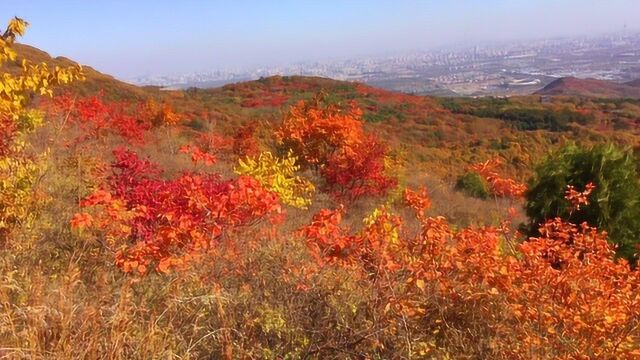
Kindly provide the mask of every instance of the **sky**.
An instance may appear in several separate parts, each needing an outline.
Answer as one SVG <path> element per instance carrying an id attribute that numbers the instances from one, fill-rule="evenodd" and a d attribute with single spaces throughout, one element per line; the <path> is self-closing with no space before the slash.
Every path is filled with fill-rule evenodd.
<path id="1" fill-rule="evenodd" d="M 55 56 L 64 56 L 123 79 L 144 75 L 176 74 L 221 69 L 287 64 L 296 62 L 392 54 L 460 44 L 472 45 L 483 42 L 597 34 L 620 31 L 627 25 L 629 30 L 639 30 L 640 0 L 342 0 L 273 0 L 269 1 L 231 0 L 224 1 L 166 0 L 111 0 L 107 1 L 77 0 L 0 0 L 0 22 L 15 16 L 22 17 L 31 24 L 22 42 L 35 46 Z"/>

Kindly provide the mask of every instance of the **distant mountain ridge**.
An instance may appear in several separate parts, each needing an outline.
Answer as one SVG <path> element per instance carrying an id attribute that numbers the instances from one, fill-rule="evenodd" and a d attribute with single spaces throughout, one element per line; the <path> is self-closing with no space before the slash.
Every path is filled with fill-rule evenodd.
<path id="1" fill-rule="evenodd" d="M 573 77 L 562 77 L 550 83 L 542 89 L 536 92 L 537 95 L 552 95 L 575 96 L 589 97 L 612 98 L 629 98 L 640 99 L 640 79 L 625 83 L 618 83 L 610 81 L 593 79 L 581 79 Z"/>
<path id="2" fill-rule="evenodd" d="M 608 98 L 627 98 L 640 99 L 640 79 L 635 80 L 624 83 L 618 83 L 610 81 L 593 79 L 582 79 L 574 77 L 564 77 L 555 80 L 533 94 L 535 95 L 570 96 Z M 101 90 L 111 98 L 144 99 L 157 94 L 160 88 L 153 86 L 142 87 L 130 84 L 98 71 L 89 66 L 83 66 L 87 81 L 79 82 L 68 88 L 73 92 L 83 95 L 96 93 Z M 14 44 L 20 59 L 24 58 L 34 63 L 44 62 L 52 66 L 69 66 L 77 63 L 65 57 L 52 57 L 46 52 L 29 45 L 21 44 Z M 427 93 L 421 95 L 432 96 L 460 96 L 452 91 L 445 92 Z M 16 65 L 5 65 L 2 71 L 15 72 L 20 68 Z"/>

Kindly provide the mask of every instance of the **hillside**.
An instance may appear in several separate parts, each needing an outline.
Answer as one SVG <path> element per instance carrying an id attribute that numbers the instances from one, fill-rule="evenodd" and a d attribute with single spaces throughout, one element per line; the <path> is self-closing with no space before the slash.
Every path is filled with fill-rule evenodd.
<path id="1" fill-rule="evenodd" d="M 640 278 L 637 266 L 640 232 L 640 184 L 635 153 L 640 153 L 640 100 L 550 96 L 483 98 L 439 98 L 392 92 L 361 84 L 316 77 L 276 76 L 209 89 L 163 90 L 131 86 L 87 67 L 85 83 L 77 69 L 14 68 L 17 76 L 0 76 L 0 274 L 0 357 L 15 359 L 378 359 L 631 359 L 640 357 Z M 0 42 L 1 63 L 13 58 L 13 39 L 27 24 L 14 18 Z M 61 66 L 72 63 L 26 46 L 17 47 L 26 58 Z M 604 91 L 583 82 L 590 92 Z"/>
<path id="2" fill-rule="evenodd" d="M 577 107 L 571 99 L 554 98 L 551 102 L 542 105 L 537 97 L 516 97 L 502 100 L 459 98 L 443 98 L 405 94 L 381 89 L 363 84 L 316 77 L 292 76 L 275 76 L 258 80 L 226 85 L 218 88 L 163 91 L 153 87 L 139 87 L 122 82 L 85 65 L 86 80 L 64 89 L 83 96 L 104 93 L 110 100 L 126 100 L 131 103 L 152 99 L 157 102 L 170 104 L 185 120 L 187 130 L 208 131 L 230 134 L 244 124 L 255 122 L 271 127 L 277 126 L 290 106 L 322 92 L 328 102 L 344 105 L 353 100 L 364 110 L 365 128 L 384 137 L 412 166 L 416 166 L 438 179 L 451 181 L 464 172 L 469 165 L 496 156 L 507 159 L 507 174 L 524 180 L 533 165 L 554 148 L 569 140 L 589 143 L 607 138 L 621 144 L 633 144 L 639 131 L 638 116 L 640 109 L 637 104 L 627 102 L 619 104 L 614 109 L 603 101 L 581 102 Z M 631 87 L 594 80 L 560 79 L 544 89 L 550 94 L 612 94 L 612 90 Z M 45 52 L 29 45 L 15 44 L 19 54 L 33 62 L 46 62 L 51 65 L 66 66 L 73 64 L 72 60 L 62 57 L 53 58 Z M 263 142 L 273 141 L 264 135 Z M 626 129 L 624 133 L 615 129 Z"/>
<path id="3" fill-rule="evenodd" d="M 382 137 L 391 147 L 392 151 L 409 165 L 426 173 L 434 181 L 450 184 L 459 176 L 465 173 L 470 165 L 496 157 L 506 160 L 504 173 L 521 180 L 528 177 L 533 166 L 552 150 L 570 141 L 587 144 L 608 140 L 626 147 L 637 146 L 640 135 L 640 105 L 630 100 L 611 104 L 603 98 L 577 104 L 571 97 L 554 97 L 542 104 L 539 97 L 514 97 L 507 99 L 479 98 L 445 98 L 404 94 L 374 87 L 364 84 L 317 77 L 297 76 L 277 76 L 227 85 L 217 88 L 162 91 L 153 87 L 139 87 L 125 83 L 85 65 L 86 80 L 64 89 L 85 97 L 104 93 L 108 100 L 124 100 L 132 104 L 149 100 L 170 105 L 183 119 L 182 133 L 189 137 L 208 132 L 231 136 L 242 125 L 251 124 L 258 129 L 257 134 L 263 144 L 274 145 L 270 133 L 280 122 L 291 106 L 302 100 L 310 99 L 319 93 L 323 93 L 326 102 L 344 106 L 353 100 L 364 112 L 365 129 Z M 73 64 L 72 60 L 62 57 L 53 58 L 45 52 L 31 46 L 16 44 L 19 54 L 34 62 L 46 62 L 52 65 L 65 66 Z M 594 94 L 603 92 L 602 82 L 568 79 L 559 83 Z"/>
<path id="4" fill-rule="evenodd" d="M 553 95 L 574 96 L 587 97 L 610 98 L 629 98 L 640 99 L 640 88 L 637 87 L 637 81 L 625 84 L 621 84 L 609 81 L 590 79 L 580 79 L 572 77 L 565 77 L 554 81 L 535 93 L 538 95 Z"/>
<path id="5" fill-rule="evenodd" d="M 327 101 L 343 105 L 354 100 L 364 111 L 365 128 L 382 136 L 398 151 L 405 153 L 409 163 L 439 178 L 452 179 L 464 172 L 468 165 L 499 155 L 507 160 L 509 175 L 526 178 L 532 165 L 546 155 L 549 150 L 571 140 L 581 143 L 609 139 L 622 144 L 633 144 L 639 132 L 638 116 L 640 108 L 634 101 L 624 101 L 613 105 L 604 100 L 574 102 L 571 98 L 552 97 L 548 102 L 541 102 L 539 96 L 502 99 L 441 98 L 411 95 L 388 91 L 362 84 L 314 77 L 276 76 L 259 80 L 227 85 L 220 88 L 163 92 L 178 111 L 183 112 L 199 126 L 224 132 L 230 131 L 241 124 L 253 121 L 277 126 L 290 106 L 301 100 L 309 99 L 318 92 L 325 92 Z"/>
<path id="6" fill-rule="evenodd" d="M 74 85 L 69 89 L 80 95 L 87 95 L 96 93 L 102 91 L 110 97 L 116 99 L 144 99 L 149 97 L 150 93 L 154 91 L 153 88 L 143 88 L 120 81 L 109 75 L 100 72 L 87 65 L 82 65 L 86 76 L 86 81 Z M 40 63 L 45 62 L 51 67 L 58 66 L 62 67 L 73 66 L 76 62 L 64 57 L 51 57 L 48 53 L 30 45 L 20 44 L 15 44 L 15 49 L 20 59 L 24 58 L 33 63 Z M 7 72 L 14 73 L 20 69 L 16 64 L 10 64 L 6 68 Z"/>

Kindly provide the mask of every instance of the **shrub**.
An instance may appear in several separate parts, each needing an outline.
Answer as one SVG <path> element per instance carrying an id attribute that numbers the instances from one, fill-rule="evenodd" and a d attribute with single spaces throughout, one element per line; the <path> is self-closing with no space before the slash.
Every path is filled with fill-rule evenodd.
<path id="1" fill-rule="evenodd" d="M 327 105 L 320 93 L 313 101 L 305 102 L 300 102 L 296 105 L 292 106 L 282 125 L 275 134 L 280 146 L 286 149 L 291 149 L 300 160 L 302 165 L 317 167 L 326 163 L 332 155 L 345 147 L 350 147 L 359 142 L 363 135 L 362 111 L 353 102 L 348 110 L 344 110 L 335 105 Z"/>
<path id="2" fill-rule="evenodd" d="M 462 191 L 468 195 L 476 198 L 483 199 L 487 199 L 490 195 L 488 183 L 478 174 L 474 172 L 468 172 L 458 177 L 456 184 L 456 189 Z"/>
<path id="3" fill-rule="evenodd" d="M 585 222 L 609 233 L 610 241 L 618 245 L 618 254 L 630 258 L 634 252 L 634 245 L 638 243 L 640 236 L 640 183 L 634 157 L 631 153 L 622 151 L 611 145 L 599 146 L 587 149 L 569 145 L 548 159 L 537 168 L 526 195 L 526 211 L 530 219 L 529 230 L 530 235 L 537 235 L 537 227 L 546 220 L 559 217 L 577 224 Z M 596 185 L 590 199 L 590 204 L 572 212 L 571 204 L 561 195 L 568 185 L 578 189 L 584 189 L 589 182 Z"/>
<path id="4" fill-rule="evenodd" d="M 91 228 L 103 233 L 106 245 L 115 250 L 116 264 L 126 272 L 136 271 L 144 275 L 152 267 L 161 272 L 166 272 L 171 268 L 179 268 L 220 242 L 228 232 L 238 228 L 254 225 L 264 219 L 276 221 L 281 213 L 280 205 L 276 194 L 266 189 L 254 178 L 243 176 L 233 180 L 223 181 L 216 174 L 185 174 L 175 179 L 165 180 L 160 177 L 162 170 L 155 164 L 124 148 L 114 150 L 115 161 L 112 165 L 112 174 L 108 179 L 108 190 L 99 189 L 81 201 L 80 205 L 85 208 L 93 208 L 92 213 L 77 213 L 72 221 L 73 226 L 79 228 Z"/>
<path id="5" fill-rule="evenodd" d="M 388 175 L 385 160 L 387 156 L 387 147 L 373 137 L 367 137 L 362 143 L 350 148 L 346 148 L 332 155 L 328 160 L 325 167 L 321 171 L 331 194 L 338 199 L 351 201 L 364 196 L 381 196 L 385 194 L 396 185 L 398 180 Z"/>
<path id="6" fill-rule="evenodd" d="M 270 152 L 263 152 L 259 156 L 240 159 L 234 170 L 238 175 L 250 176 L 259 181 L 261 185 L 278 195 L 282 203 L 305 210 L 311 203 L 310 195 L 316 190 L 312 182 L 296 174 L 300 167 L 297 163 L 297 159 L 290 150 L 283 159 L 275 156 Z"/>
<path id="7" fill-rule="evenodd" d="M 336 105 L 328 103 L 321 92 L 311 101 L 299 103 L 291 108 L 282 125 L 275 134 L 281 148 L 292 152 L 299 160 L 300 166 L 314 169 L 325 179 L 327 190 L 337 199 L 351 201 L 364 196 L 381 196 L 398 184 L 397 180 L 387 174 L 387 146 L 379 141 L 375 136 L 365 134 L 363 128 L 362 111 L 355 102 L 351 102 L 347 110 L 343 109 Z"/>
<path id="8" fill-rule="evenodd" d="M 16 38 L 24 34 L 28 23 L 19 18 L 13 18 L 9 23 L 5 31 L 0 34 L 0 68 L 3 72 L 0 78 L 0 155 L 0 239 L 7 240 L 14 227 L 24 227 L 30 224 L 34 215 L 33 201 L 38 200 L 34 188 L 43 169 L 41 162 L 46 153 L 35 156 L 27 151 L 28 146 L 27 139 L 44 121 L 41 113 L 29 108 L 34 95 L 43 95 L 52 96 L 54 87 L 67 84 L 75 80 L 80 80 L 84 77 L 81 66 L 64 68 L 56 67 L 50 70 L 46 63 L 32 64 L 25 59 L 18 59 L 18 55 L 13 48 Z M 15 75 L 5 71 L 5 66 L 20 65 L 20 71 Z"/>

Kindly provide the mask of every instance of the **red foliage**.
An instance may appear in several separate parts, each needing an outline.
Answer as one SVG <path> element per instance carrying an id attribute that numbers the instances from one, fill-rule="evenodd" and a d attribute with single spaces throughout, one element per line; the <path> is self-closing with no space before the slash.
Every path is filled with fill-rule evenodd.
<path id="1" fill-rule="evenodd" d="M 5 156 L 9 154 L 11 150 L 10 148 L 13 141 L 15 137 L 16 127 L 15 121 L 14 121 L 9 118 L 4 116 L 0 116 L 0 156 Z"/>
<path id="2" fill-rule="evenodd" d="M 321 172 L 327 183 L 330 191 L 336 198 L 353 200 L 366 195 L 380 196 L 384 194 L 391 188 L 397 185 L 397 180 L 388 176 L 385 172 L 385 166 L 384 162 L 387 151 L 386 146 L 380 143 L 373 137 L 366 137 L 363 142 L 350 147 L 346 147 L 335 153 L 328 159 L 326 166 L 322 168 Z"/>
<path id="3" fill-rule="evenodd" d="M 54 97 L 54 108 L 66 119 L 66 123 L 78 126 L 84 132 L 78 141 L 90 139 L 101 139 L 110 134 L 115 134 L 121 136 L 131 143 L 144 143 L 145 133 L 150 127 L 150 124 L 138 118 L 129 111 L 130 105 L 123 102 L 105 102 L 102 94 L 83 98 L 73 98 L 70 94 Z"/>
<path id="4" fill-rule="evenodd" d="M 97 213 L 94 225 L 106 232 L 106 238 L 112 246 L 117 248 L 116 264 L 126 272 L 135 271 L 144 274 L 151 265 L 158 271 L 167 271 L 172 267 L 180 267 L 187 261 L 209 249 L 226 233 L 240 227 L 253 225 L 265 218 L 277 221 L 281 212 L 277 195 L 265 189 L 254 178 L 242 177 L 235 180 L 221 181 L 217 175 L 186 174 L 174 180 L 164 180 L 159 177 L 161 170 L 147 160 L 140 159 L 134 152 L 118 148 L 114 153 L 116 159 L 112 166 L 114 173 L 108 178 L 109 189 L 97 191 L 82 202 L 82 206 L 100 206 L 104 209 Z M 76 225 L 87 217 L 75 216 Z"/>
<path id="5" fill-rule="evenodd" d="M 249 123 L 240 127 L 236 132 L 233 138 L 233 142 L 232 146 L 234 154 L 240 157 L 253 156 L 257 155 L 260 151 L 260 148 L 258 142 L 254 136 L 256 128 L 256 123 Z"/>

